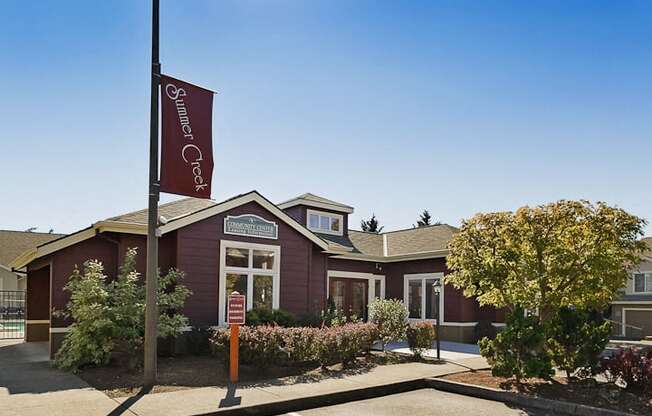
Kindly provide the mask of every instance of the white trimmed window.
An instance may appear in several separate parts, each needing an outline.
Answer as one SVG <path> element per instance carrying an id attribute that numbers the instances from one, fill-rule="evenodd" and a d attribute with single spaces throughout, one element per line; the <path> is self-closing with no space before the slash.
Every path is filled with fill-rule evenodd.
<path id="1" fill-rule="evenodd" d="M 645 293 L 652 292 L 652 272 L 648 272 L 644 273 L 633 273 L 633 293 Z"/>
<path id="2" fill-rule="evenodd" d="M 308 209 L 307 212 L 307 227 L 312 231 L 328 234 L 339 235 L 343 235 L 343 215 Z"/>
<path id="3" fill-rule="evenodd" d="M 226 312 L 228 295 L 235 291 L 246 296 L 246 309 L 260 308 L 279 309 L 280 279 L 280 246 L 257 244 L 222 240 L 220 246 L 219 319 L 220 324 L 224 324 L 226 320 Z"/>
<path id="4" fill-rule="evenodd" d="M 409 315 L 409 319 L 436 321 L 438 316 L 437 303 L 433 287 L 434 283 L 443 278 L 443 273 L 428 273 L 424 274 L 412 274 L 404 275 L 404 303 L 408 309 Z M 443 311 L 444 291 L 442 284 L 439 302 L 439 313 L 441 314 L 443 323 Z"/>

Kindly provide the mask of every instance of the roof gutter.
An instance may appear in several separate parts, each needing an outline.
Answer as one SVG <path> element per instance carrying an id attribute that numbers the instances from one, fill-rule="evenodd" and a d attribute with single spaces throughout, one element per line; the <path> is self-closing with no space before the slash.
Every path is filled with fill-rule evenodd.
<path id="1" fill-rule="evenodd" d="M 324 253 L 333 255 L 333 258 L 340 259 L 376 262 L 381 263 L 388 263 L 393 262 L 437 258 L 444 258 L 450 253 L 450 249 L 443 249 L 441 250 L 428 251 L 411 253 L 401 255 L 385 256 L 375 256 L 353 253 L 348 254 L 340 252 L 327 250 Z"/>

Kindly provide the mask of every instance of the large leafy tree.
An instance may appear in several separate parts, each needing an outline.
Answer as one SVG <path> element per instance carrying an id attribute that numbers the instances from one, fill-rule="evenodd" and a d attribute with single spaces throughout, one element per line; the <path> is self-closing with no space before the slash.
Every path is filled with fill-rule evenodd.
<path id="1" fill-rule="evenodd" d="M 381 233 L 384 227 L 379 225 L 379 223 L 374 213 L 372 216 L 369 220 L 362 220 L 361 223 L 361 227 L 362 231 L 376 233 Z"/>
<path id="2" fill-rule="evenodd" d="M 545 320 L 565 306 L 573 306 L 584 309 L 601 309 L 606 307 L 619 289 L 625 285 L 628 277 L 628 268 L 638 263 L 645 246 L 640 240 L 645 221 L 620 209 L 601 203 L 592 204 L 586 201 L 562 201 L 535 207 L 523 207 L 514 212 L 479 214 L 464 222 L 459 233 L 451 240 L 448 266 L 453 272 L 447 276 L 447 282 L 463 290 L 466 296 L 475 296 L 481 304 L 514 310 L 517 306 L 537 311 L 541 320 Z"/>

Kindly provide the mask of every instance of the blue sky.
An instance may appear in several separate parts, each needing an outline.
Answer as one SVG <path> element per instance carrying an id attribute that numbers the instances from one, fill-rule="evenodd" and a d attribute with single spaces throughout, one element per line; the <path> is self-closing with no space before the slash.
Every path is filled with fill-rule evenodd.
<path id="1" fill-rule="evenodd" d="M 307 191 L 355 206 L 351 225 L 375 212 L 387 230 L 410 227 L 421 210 L 427 207 L 435 218 L 454 225 L 477 212 L 505 210 L 562 199 L 601 200 L 652 220 L 652 116 L 652 2 L 551 1 L 428 1 L 422 2 L 245 0 L 161 1 L 161 59 L 164 72 L 220 92 L 214 100 L 214 199 L 220 200 L 255 189 L 276 203 Z M 0 22 L 0 74 L 3 96 L 0 105 L 1 194 L 0 229 L 23 229 L 36 225 L 42 231 L 71 232 L 104 218 L 146 206 L 149 108 L 150 2 L 132 1 L 100 1 L 4 2 Z M 177 198 L 164 194 L 163 202 Z"/>

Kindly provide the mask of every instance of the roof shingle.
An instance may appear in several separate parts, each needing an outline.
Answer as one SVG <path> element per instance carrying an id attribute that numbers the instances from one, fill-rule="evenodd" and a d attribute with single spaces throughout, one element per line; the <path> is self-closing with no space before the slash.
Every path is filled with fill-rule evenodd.
<path id="1" fill-rule="evenodd" d="M 179 217 L 185 216 L 217 204 L 211 200 L 190 197 L 159 205 L 159 216 L 163 216 L 169 221 Z M 148 208 L 113 217 L 107 219 L 108 221 L 112 221 L 146 225 L 148 218 Z"/>
<path id="2" fill-rule="evenodd" d="M 7 265 L 13 260 L 26 251 L 46 242 L 54 240 L 64 236 L 64 234 L 30 232 L 7 230 L 0 230 L 0 264 Z"/>

